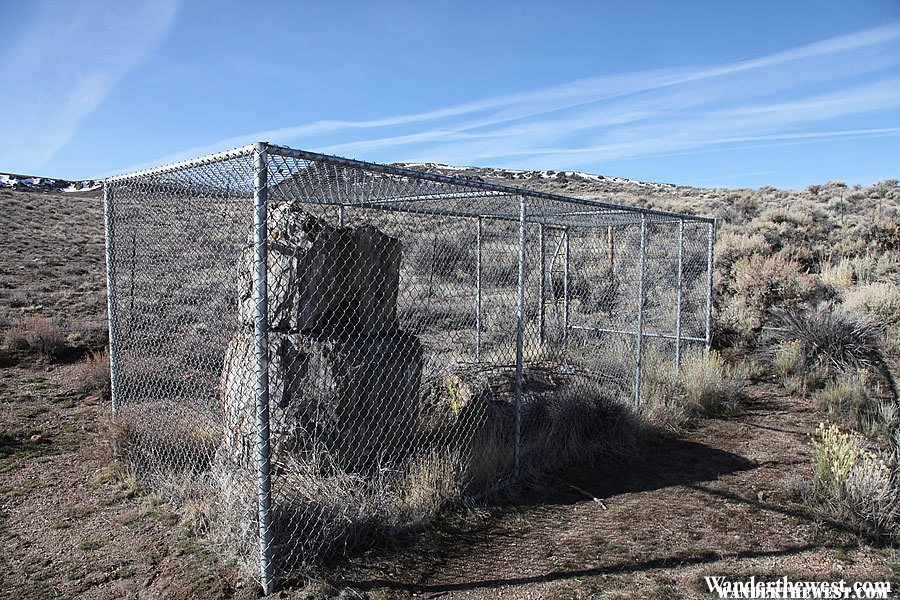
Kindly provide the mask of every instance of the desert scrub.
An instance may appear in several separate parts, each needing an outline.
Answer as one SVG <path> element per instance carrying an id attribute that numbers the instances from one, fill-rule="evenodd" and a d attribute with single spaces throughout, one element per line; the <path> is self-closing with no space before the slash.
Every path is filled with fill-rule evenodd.
<path id="1" fill-rule="evenodd" d="M 646 429 L 627 404 L 571 389 L 559 393 L 557 397 L 532 418 L 522 438 L 522 461 L 526 471 L 532 471 L 532 481 L 542 481 L 544 473 L 552 473 L 574 465 L 592 464 L 599 459 L 604 460 L 636 454 Z"/>
<path id="2" fill-rule="evenodd" d="M 804 395 L 809 382 L 810 374 L 806 372 L 805 365 L 806 361 L 802 341 L 798 340 L 787 340 L 779 343 L 775 346 L 772 361 L 772 367 L 777 377 L 789 392 Z"/>
<path id="3" fill-rule="evenodd" d="M 833 263 L 831 259 L 821 262 L 819 269 L 820 279 L 826 284 L 838 288 L 849 288 L 858 282 L 858 274 L 853 261 L 847 258 L 841 258 L 837 261 Z"/>
<path id="4" fill-rule="evenodd" d="M 878 452 L 867 449 L 861 436 L 851 432 L 842 432 L 837 426 L 820 423 L 812 444 L 815 453 L 814 482 L 810 499 L 815 507 L 867 537 L 879 540 L 895 541 L 900 531 L 900 474 L 897 463 L 896 437 L 892 442 L 893 447 L 887 451 Z"/>
<path id="5" fill-rule="evenodd" d="M 783 379 L 799 374 L 804 365 L 805 359 L 802 341 L 796 339 L 780 342 L 775 348 L 773 360 L 773 367 L 777 376 Z"/>
<path id="6" fill-rule="evenodd" d="M 879 398 L 877 386 L 873 389 L 867 370 L 861 369 L 857 373 L 828 381 L 823 388 L 813 394 L 813 398 L 830 419 L 862 433 L 873 440 L 886 444 L 891 442 L 893 433 L 900 425 L 900 414 L 895 403 L 889 399 Z"/>
<path id="7" fill-rule="evenodd" d="M 94 395 L 107 400 L 110 396 L 110 386 L 109 358 L 108 349 L 98 352 L 92 352 L 82 361 L 75 366 L 74 378 L 76 382 L 76 389 L 81 393 Z"/>
<path id="8" fill-rule="evenodd" d="M 776 325 L 773 330 L 776 343 L 795 341 L 800 343 L 803 369 L 808 373 L 817 372 L 824 380 L 865 369 L 873 376 L 872 383 L 883 386 L 896 398 L 896 388 L 892 374 L 881 350 L 882 328 L 864 314 L 846 310 L 828 303 L 824 303 L 812 308 L 772 309 L 772 316 Z"/>
<path id="9" fill-rule="evenodd" d="M 435 278 L 444 281 L 451 281 L 458 277 L 464 277 L 475 271 L 475 255 L 472 240 L 458 239 L 449 239 L 435 235 L 432 239 L 421 239 L 411 253 L 413 266 L 420 277 Z"/>
<path id="10" fill-rule="evenodd" d="M 397 491 L 393 496 L 389 511 L 392 521 L 399 527 L 419 525 L 431 521 L 447 503 L 451 499 L 459 495 L 460 489 L 461 460 L 458 451 L 453 449 L 445 449 L 441 451 L 433 450 L 420 456 L 409 464 L 403 472 L 399 483 L 395 485 Z"/>
<path id="11" fill-rule="evenodd" d="M 676 432 L 682 430 L 696 418 L 729 412 L 735 409 L 744 387 L 744 380 L 727 366 L 719 353 L 715 351 L 706 352 L 699 349 L 686 352 L 683 357 L 680 374 L 675 368 L 674 362 L 657 351 L 647 352 L 644 366 L 641 403 L 641 414 L 651 424 L 662 429 Z"/>
<path id="12" fill-rule="evenodd" d="M 770 254 L 772 249 L 763 236 L 758 234 L 750 235 L 736 231 L 732 226 L 723 230 L 719 235 L 715 245 L 714 268 L 723 279 L 728 280 L 733 278 L 734 267 L 738 260 L 755 255 L 763 255 Z"/>
<path id="13" fill-rule="evenodd" d="M 850 288 L 843 293 L 844 305 L 849 309 L 864 312 L 871 315 L 880 322 L 893 327 L 900 327 L 900 285 L 884 282 L 879 282 Z"/>
<path id="14" fill-rule="evenodd" d="M 722 283 L 719 291 L 722 301 L 720 316 L 745 338 L 753 338 L 762 328 L 767 320 L 769 310 L 776 306 L 790 306 L 797 305 L 815 291 L 815 284 L 808 275 L 801 270 L 799 263 L 779 256 L 764 256 L 756 254 L 740 259 L 734 264 L 733 279 Z"/>
<path id="15" fill-rule="evenodd" d="M 66 339 L 61 329 L 52 321 L 39 317 L 29 317 L 18 325 L 11 327 L 5 334 L 5 344 L 8 349 L 33 352 L 52 359 L 60 355 L 65 348 Z"/>

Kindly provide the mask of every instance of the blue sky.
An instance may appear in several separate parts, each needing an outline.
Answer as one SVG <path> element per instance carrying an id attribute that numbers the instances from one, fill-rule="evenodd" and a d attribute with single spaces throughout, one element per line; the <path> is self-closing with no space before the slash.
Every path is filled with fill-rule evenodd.
<path id="1" fill-rule="evenodd" d="M 79 179 L 102 176 L 240 146 L 258 139 L 379 162 L 404 161 L 583 171 L 653 181 L 728 187 L 799 186 L 831 179 L 863 184 L 900 176 L 900 0 L 737 2 L 564 2 L 439 2 L 280 2 L 258 3 L 199 0 L 21 2 L 0 0 L 6 26 L 0 42 L 0 171 Z"/>

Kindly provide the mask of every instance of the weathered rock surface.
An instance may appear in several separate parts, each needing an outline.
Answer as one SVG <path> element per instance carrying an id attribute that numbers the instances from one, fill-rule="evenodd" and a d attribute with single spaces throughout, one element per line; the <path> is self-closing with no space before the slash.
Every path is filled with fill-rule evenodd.
<path id="1" fill-rule="evenodd" d="M 422 348 L 416 336 L 397 331 L 389 335 L 376 337 L 349 335 L 314 337 L 301 333 L 270 332 L 269 337 L 270 430 L 274 458 L 288 454 L 303 455 L 308 452 L 327 450 L 347 466 L 359 465 L 402 446 L 418 419 Z M 221 381 L 221 398 L 225 427 L 225 448 L 241 462 L 250 463 L 255 455 L 255 403 L 254 344 L 252 332 L 242 330 L 229 344 Z"/>
<path id="2" fill-rule="evenodd" d="M 396 311 L 401 257 L 401 242 L 371 227 L 336 228 L 304 212 L 296 204 L 286 203 L 273 208 L 269 216 L 268 277 L 269 327 L 274 330 L 289 332 L 317 332 L 329 330 L 354 331 L 366 335 L 393 331 L 398 324 Z M 253 323 L 252 278 L 253 248 L 249 244 L 244 254 L 239 295 L 241 321 L 249 325 Z"/>
<path id="3" fill-rule="evenodd" d="M 268 370 L 270 401 L 270 431 L 274 460 L 303 457 L 324 452 L 345 468 L 354 468 L 401 449 L 416 426 L 419 413 L 422 347 L 417 338 L 398 329 L 397 308 L 401 251 L 401 242 L 371 227 L 337 228 L 302 211 L 298 204 L 288 203 L 269 210 L 268 276 L 269 328 Z M 245 250 L 239 290 L 241 328 L 228 345 L 220 382 L 222 412 L 225 425 L 224 453 L 239 464 L 249 465 L 255 461 L 255 372 L 252 288 L 252 245 Z"/>

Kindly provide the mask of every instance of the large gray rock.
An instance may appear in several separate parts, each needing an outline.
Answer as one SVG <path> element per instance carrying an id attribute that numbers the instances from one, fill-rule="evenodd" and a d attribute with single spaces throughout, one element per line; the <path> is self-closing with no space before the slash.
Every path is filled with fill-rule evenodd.
<path id="1" fill-rule="evenodd" d="M 288 455 L 301 456 L 325 450 L 345 468 L 356 468 L 386 455 L 401 451 L 408 442 L 418 420 L 422 354 L 421 344 L 415 336 L 397 331 L 387 335 L 366 336 L 344 333 L 316 337 L 302 333 L 269 332 L 269 351 L 270 429 L 275 462 Z M 229 343 L 221 378 L 221 399 L 225 428 L 224 449 L 232 458 L 243 464 L 253 464 L 255 454 L 254 343 L 251 331 L 241 330 Z"/>
<path id="2" fill-rule="evenodd" d="M 337 228 L 302 211 L 296 203 L 285 203 L 273 207 L 269 212 L 268 279 L 269 325 L 271 329 L 293 332 L 316 332 L 332 330 L 352 330 L 364 336 L 393 331 L 397 326 L 396 310 L 401 256 L 401 242 L 371 227 Z M 252 298 L 253 247 L 249 244 L 244 253 L 239 294 L 241 321 L 252 325 L 254 308 Z"/>

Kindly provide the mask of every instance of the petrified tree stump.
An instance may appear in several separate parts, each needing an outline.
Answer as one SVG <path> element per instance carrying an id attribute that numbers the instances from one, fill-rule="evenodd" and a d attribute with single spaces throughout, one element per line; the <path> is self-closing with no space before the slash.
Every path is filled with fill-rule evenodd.
<path id="1" fill-rule="evenodd" d="M 415 336 L 398 331 L 389 335 L 377 337 L 337 335 L 315 338 L 308 335 L 273 332 L 269 334 L 270 431 L 275 461 L 287 454 L 301 456 L 308 452 L 328 450 L 346 466 L 360 465 L 403 444 L 418 419 L 422 355 L 421 345 Z M 221 381 L 226 450 L 245 464 L 252 463 L 255 452 L 254 342 L 251 332 L 240 332 L 229 344 Z"/>
<path id="2" fill-rule="evenodd" d="M 375 334 L 394 330 L 398 325 L 396 312 L 401 254 L 401 242 L 370 226 L 355 228 L 336 228 L 303 212 L 293 204 L 284 204 L 273 209 L 269 218 L 268 275 L 269 326 L 272 330 L 295 332 L 313 332 L 331 330 L 354 330 L 361 334 Z M 244 254 L 239 297 L 242 322 L 249 325 L 253 323 L 252 280 L 253 249 L 249 244 Z"/>
<path id="3" fill-rule="evenodd" d="M 415 336 L 399 330 L 397 318 L 401 243 L 372 227 L 336 228 L 307 214 L 291 203 L 270 210 L 268 260 L 270 434 L 274 461 L 324 450 L 349 469 L 401 448 L 418 420 L 423 347 Z M 228 344 L 220 382 L 225 452 L 241 464 L 252 464 L 255 458 L 255 372 L 252 289 L 252 245 L 245 252 L 239 291 L 241 329 Z"/>

